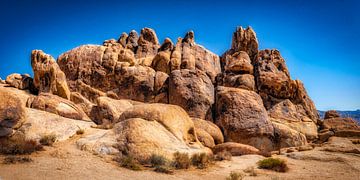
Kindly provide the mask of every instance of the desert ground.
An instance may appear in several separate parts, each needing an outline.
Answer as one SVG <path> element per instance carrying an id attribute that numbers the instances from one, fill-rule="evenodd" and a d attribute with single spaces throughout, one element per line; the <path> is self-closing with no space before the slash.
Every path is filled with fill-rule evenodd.
<path id="1" fill-rule="evenodd" d="M 316 147 L 312 150 L 287 153 L 272 156 L 285 159 L 289 167 L 289 171 L 284 173 L 276 172 L 268 170 L 258 169 L 256 162 L 266 157 L 255 155 L 233 156 L 231 161 L 219 161 L 205 169 L 199 169 L 193 168 L 186 170 L 175 170 L 173 174 L 165 174 L 154 172 L 150 168 L 139 171 L 135 171 L 127 169 L 121 167 L 109 157 L 101 157 L 88 152 L 79 150 L 76 146 L 75 143 L 79 136 L 73 138 L 69 141 L 59 142 L 50 147 L 46 147 L 44 151 L 39 151 L 28 156 L 34 161 L 25 163 L 5 164 L 0 164 L 0 179 L 4 180 L 17 179 L 31 179 L 35 180 L 46 179 L 187 179 L 191 180 L 196 179 L 218 180 L 227 178 L 231 172 L 240 172 L 245 175 L 244 179 L 333 179 L 352 180 L 360 179 L 360 155 L 355 153 L 351 153 L 324 151 L 324 149 L 331 147 L 336 149 L 348 147 L 342 141 L 348 139 L 342 138 L 337 138 L 336 147 L 332 144 L 326 144 L 320 147 Z M 255 166 L 255 172 L 256 176 L 252 176 L 248 173 L 245 173 L 244 170 Z M 5 155 L 0 155 L 0 161 L 4 161 Z M 356 148 L 360 148 L 357 143 Z"/>

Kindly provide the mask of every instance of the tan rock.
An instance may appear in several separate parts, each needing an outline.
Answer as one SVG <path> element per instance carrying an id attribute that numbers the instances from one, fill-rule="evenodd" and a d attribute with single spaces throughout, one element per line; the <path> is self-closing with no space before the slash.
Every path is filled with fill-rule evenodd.
<path id="1" fill-rule="evenodd" d="M 136 31 L 134 30 L 132 30 L 129 34 L 126 40 L 126 48 L 132 50 L 134 53 L 135 51 L 135 50 L 138 46 L 138 41 L 139 37 Z"/>
<path id="2" fill-rule="evenodd" d="M 335 110 L 328 110 L 330 111 L 326 111 L 325 114 L 324 119 L 336 118 L 340 117 L 340 114 Z"/>
<path id="3" fill-rule="evenodd" d="M 250 154 L 258 154 L 260 153 L 259 149 L 256 148 L 252 146 L 238 143 L 232 142 L 224 142 L 226 143 L 219 144 L 212 148 L 214 154 L 219 153 L 217 152 L 225 151 L 229 152 L 234 156 L 238 156 Z"/>
<path id="4" fill-rule="evenodd" d="M 70 99 L 70 91 L 67 83 L 65 74 L 59 67 L 54 58 L 40 50 L 33 50 L 31 56 L 31 64 L 34 74 L 34 84 L 35 88 L 39 90 L 39 92 L 49 93 L 57 95 L 66 99 Z"/>
<path id="5" fill-rule="evenodd" d="M 210 135 L 213 139 L 215 143 L 216 144 L 220 144 L 224 142 L 224 138 L 222 133 L 220 129 L 216 124 L 212 123 L 212 122 L 197 118 L 192 118 L 193 121 L 195 126 L 196 131 L 197 133 L 199 129 L 201 129 Z"/>
<path id="6" fill-rule="evenodd" d="M 22 75 L 21 75 L 17 73 L 14 73 L 6 77 L 6 83 L 13 87 L 17 88 L 21 90 L 29 89 L 34 88 L 33 85 L 33 80 L 28 74 Z"/>
<path id="7" fill-rule="evenodd" d="M 128 36 L 128 34 L 124 32 L 120 35 L 120 36 L 117 42 L 122 45 L 122 47 L 126 48 L 124 47 L 126 47 L 126 43 Z"/>
<path id="8" fill-rule="evenodd" d="M 156 95 L 154 99 L 154 102 L 161 103 L 169 104 L 169 88 L 168 86 L 169 82 L 169 77 L 166 73 L 159 71 L 157 71 L 155 75 L 154 86 L 154 92 Z"/>
<path id="9" fill-rule="evenodd" d="M 240 51 L 230 55 L 232 56 L 228 55 L 225 58 L 225 64 L 224 68 L 225 72 L 239 73 L 244 74 L 253 74 L 253 67 L 249 56 L 246 52 L 242 51 Z"/>
<path id="10" fill-rule="evenodd" d="M 209 133 L 202 129 L 196 128 L 196 134 L 198 139 L 200 143 L 206 147 L 211 148 L 215 146 L 215 143 L 213 138 Z"/>
<path id="11" fill-rule="evenodd" d="M 86 133 L 89 128 L 94 124 L 93 122 L 81 121 L 76 120 L 62 117 L 58 115 L 30 108 L 26 108 L 26 119 L 23 125 L 16 131 L 15 135 L 21 136 L 27 139 L 39 140 L 43 137 L 47 135 L 53 135 L 56 137 L 56 141 L 62 141 L 66 140 L 75 135 L 78 130 L 82 130 Z"/>
<path id="12" fill-rule="evenodd" d="M 141 31 L 140 36 L 138 40 L 138 47 L 136 51 L 136 56 L 137 58 L 150 57 L 154 57 L 156 54 L 160 46 L 158 40 L 158 39 L 154 30 L 149 28 L 143 28 Z"/>
<path id="13" fill-rule="evenodd" d="M 89 117 L 88 117 L 82 109 L 72 102 L 66 99 L 64 99 L 54 95 L 46 93 L 42 93 L 37 96 L 30 99 L 29 99 L 28 103 L 28 107 L 30 107 L 36 109 L 45 111 L 59 115 L 67 118 L 81 120 L 90 121 Z"/>
<path id="14" fill-rule="evenodd" d="M 173 45 L 170 39 L 168 38 L 167 37 L 164 41 L 164 42 L 159 49 L 159 51 L 153 59 L 151 67 L 155 70 L 164 72 L 168 74 L 170 73 L 170 62 L 171 54 L 173 47 Z"/>
<path id="15" fill-rule="evenodd" d="M 78 106 L 82 108 L 82 110 L 87 114 L 85 115 L 90 116 L 91 109 L 95 105 L 79 93 L 77 92 L 71 92 L 70 99 L 73 102 Z"/>
<path id="16" fill-rule="evenodd" d="M 237 27 L 235 32 L 233 33 L 231 49 L 236 52 L 240 51 L 244 51 L 249 55 L 251 60 L 253 61 L 258 52 L 258 41 L 256 37 L 256 33 L 254 31 L 251 27 L 247 27 L 245 30 L 244 28 L 240 26 L 241 27 Z"/>
<path id="17" fill-rule="evenodd" d="M 214 88 L 212 83 L 208 76 L 203 72 L 199 70 L 194 71 L 186 69 L 176 70 L 171 72 L 169 86 L 169 103 L 172 104 L 178 105 L 186 110 L 190 117 L 194 117 L 202 119 L 212 120 L 212 106 L 214 103 Z"/>
<path id="18" fill-rule="evenodd" d="M 242 143 L 251 145 L 261 150 L 273 150 L 273 144 L 271 140 L 274 135 L 273 132 L 274 132 L 273 127 L 269 119 L 266 111 L 262 104 L 262 101 L 260 96 L 254 92 L 241 89 L 218 86 L 216 94 L 216 124 L 224 131 L 225 141 L 229 141 Z"/>
<path id="19" fill-rule="evenodd" d="M 14 130 L 18 129 L 24 122 L 26 118 L 26 113 L 25 104 L 20 100 L 22 99 L 18 98 L 16 93 L 7 90 L 3 88 L 0 88 L 0 137 L 4 137 L 9 136 L 13 134 Z"/>
<path id="20" fill-rule="evenodd" d="M 217 85 L 220 86 L 230 87 L 246 89 L 247 90 L 255 91 L 255 83 L 254 76 L 249 74 L 240 74 L 226 73 L 222 73 L 217 76 Z"/>
<path id="21" fill-rule="evenodd" d="M 90 114 L 90 118 L 97 124 L 111 124 L 116 123 L 119 119 L 120 115 L 125 111 L 133 106 L 130 100 L 115 100 L 111 98 L 107 97 L 99 97 L 95 106 L 92 107 Z"/>
<path id="22" fill-rule="evenodd" d="M 272 122 L 274 129 L 274 133 L 276 138 L 277 146 L 278 149 L 288 147 L 293 147 L 302 146 L 306 144 L 307 143 L 305 135 L 295 130 L 290 128 L 287 126 L 286 125 L 274 122 Z"/>
<path id="23" fill-rule="evenodd" d="M 308 140 L 312 140 L 317 138 L 317 125 L 308 117 L 306 112 L 303 107 L 304 106 L 299 105 L 295 105 L 289 100 L 287 99 L 275 105 L 269 110 L 268 109 L 269 116 L 273 119 L 270 119 L 274 122 L 280 123 L 286 125 L 291 128 L 298 131 L 305 135 Z"/>

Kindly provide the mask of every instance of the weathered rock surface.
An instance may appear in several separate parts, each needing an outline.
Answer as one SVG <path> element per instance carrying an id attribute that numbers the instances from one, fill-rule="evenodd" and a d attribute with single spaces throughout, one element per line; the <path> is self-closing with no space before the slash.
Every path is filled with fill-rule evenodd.
<path id="1" fill-rule="evenodd" d="M 262 103 L 261 97 L 257 94 L 255 92 L 241 89 L 218 86 L 216 94 L 216 124 L 221 128 L 224 133 L 225 139 L 227 141 L 237 142 L 251 145 L 261 150 L 270 150 L 273 148 L 273 144 L 271 140 L 274 135 L 274 130 L 272 125 L 269 119 L 266 111 Z"/>
<path id="2" fill-rule="evenodd" d="M 4 88 L 0 88 L 0 137 L 4 137 L 12 135 L 14 131 L 14 129 L 16 130 L 17 129 L 22 125 L 26 118 L 26 113 L 25 104 L 20 100 L 22 99 L 18 98 L 16 93 L 9 91 L 5 90 Z"/>
<path id="3" fill-rule="evenodd" d="M 325 114 L 324 119 L 336 118 L 340 117 L 340 115 L 337 111 L 333 110 L 328 110 L 330 111 L 326 111 Z"/>
<path id="4" fill-rule="evenodd" d="M 212 106 L 214 103 L 214 87 L 211 81 L 207 75 L 203 72 L 199 70 L 191 70 L 183 69 L 172 71 L 170 76 L 169 89 L 169 103 L 172 104 L 178 105 L 186 110 L 191 117 L 199 118 L 201 119 L 212 120 Z"/>
<path id="5" fill-rule="evenodd" d="M 72 119 L 62 117 L 58 115 L 30 108 L 26 108 L 26 119 L 21 127 L 16 131 L 14 135 L 23 137 L 26 139 L 30 139 L 39 140 L 43 137 L 49 135 L 54 135 L 57 141 L 61 141 L 66 140 L 75 135 L 78 130 L 82 130 L 86 132 L 94 123 L 92 122 L 80 121 Z"/>
<path id="6" fill-rule="evenodd" d="M 111 124 L 116 123 L 119 119 L 121 114 L 128 109 L 134 106 L 133 105 L 130 100 L 115 100 L 111 98 L 107 97 L 99 97 L 95 106 L 92 107 L 90 114 L 90 118 L 97 124 Z"/>
<path id="7" fill-rule="evenodd" d="M 205 132 L 211 136 L 214 141 L 215 144 L 220 144 L 224 142 L 224 137 L 220 129 L 216 124 L 212 123 L 212 122 L 197 118 L 192 118 L 196 131 L 197 131 L 200 129 L 204 130 Z"/>
<path id="8" fill-rule="evenodd" d="M 274 134 L 276 138 L 277 147 L 278 149 L 286 147 L 295 147 L 304 145 L 307 143 L 305 135 L 283 124 L 272 122 L 274 129 Z"/>
<path id="9" fill-rule="evenodd" d="M 40 50 L 33 50 L 31 56 L 31 64 L 34 74 L 34 78 L 33 82 L 35 87 L 39 92 L 50 93 L 61 97 L 66 99 L 70 99 L 70 91 L 67 83 L 65 74 L 63 73 L 54 59 L 54 58 Z"/>
<path id="10" fill-rule="evenodd" d="M 286 125 L 291 128 L 305 135 L 307 139 L 312 140 L 316 138 L 317 138 L 317 127 L 315 123 L 308 117 L 302 105 L 294 105 L 291 101 L 287 99 L 275 105 L 270 109 L 268 110 L 269 116 L 270 116 L 272 121 Z"/>
<path id="11" fill-rule="evenodd" d="M 29 89 L 34 90 L 33 83 L 33 79 L 29 76 L 31 75 L 26 74 L 22 75 L 17 73 L 14 73 L 6 77 L 6 83 L 13 87 L 17 88 L 21 90 Z"/>
<path id="12" fill-rule="evenodd" d="M 217 85 L 220 86 L 230 87 L 246 89 L 247 90 L 255 91 L 256 90 L 254 76 L 249 74 L 242 74 L 226 73 L 222 73 L 217 76 Z"/>
<path id="13" fill-rule="evenodd" d="M 57 96 L 47 93 L 42 93 L 37 96 L 29 99 L 28 102 L 27 106 L 31 108 L 32 108 L 45 111 L 59 115 L 67 118 L 81 120 L 89 121 L 90 119 L 82 109 L 72 102 L 66 99 L 61 98 Z"/>
<path id="14" fill-rule="evenodd" d="M 222 151 L 226 151 L 231 153 L 231 155 L 235 156 L 239 156 L 249 154 L 258 154 L 260 153 L 259 149 L 256 148 L 252 146 L 244 144 L 237 143 L 231 142 L 224 142 L 226 143 L 219 144 L 212 148 L 214 154 L 218 153 Z"/>
<path id="15" fill-rule="evenodd" d="M 115 125 L 113 129 L 107 130 L 100 130 L 81 139 L 76 143 L 83 149 L 92 151 L 98 154 L 111 154 L 119 152 L 125 154 L 131 154 L 141 160 L 145 160 L 153 154 L 160 154 L 171 159 L 176 151 L 190 154 L 206 152 L 211 154 L 211 150 L 203 146 L 197 139 L 194 125 L 191 119 L 182 108 L 173 105 L 157 104 L 141 104 L 139 105 L 135 105 L 123 113 L 120 118 L 120 122 Z"/>

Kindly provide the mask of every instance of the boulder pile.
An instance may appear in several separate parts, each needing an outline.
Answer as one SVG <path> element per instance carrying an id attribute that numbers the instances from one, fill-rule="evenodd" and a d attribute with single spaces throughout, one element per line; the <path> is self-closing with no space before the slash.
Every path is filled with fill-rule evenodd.
<path id="1" fill-rule="evenodd" d="M 245 28 L 239 27 L 234 31 L 231 47 L 220 57 L 195 42 L 195 35 L 193 31 L 187 32 L 184 38 L 178 38 L 175 45 L 168 37 L 160 44 L 155 31 L 149 28 L 143 28 L 139 34 L 134 30 L 129 33 L 122 33 L 118 40 L 114 39 L 105 40 L 103 45 L 82 45 L 60 55 L 57 60 L 40 50 L 33 50 L 31 56 L 31 63 L 34 74 L 33 78 L 28 75 L 11 74 L 0 85 L 0 137 L 9 138 L 22 129 L 27 134 L 36 134 L 37 130 L 61 133 L 62 130 L 71 136 L 66 129 L 20 128 L 26 124 L 33 124 L 39 127 L 40 122 L 29 116 L 41 114 L 39 110 L 48 112 L 43 115 L 44 123 L 50 123 L 49 118 L 56 119 L 53 114 L 61 117 L 60 125 L 74 129 L 75 121 L 82 121 L 83 128 L 90 128 L 92 133 L 86 134 L 76 142 L 80 148 L 102 154 L 131 153 L 143 160 L 156 152 L 170 157 L 176 151 L 192 154 L 204 152 L 210 154 L 225 149 L 236 155 L 266 152 L 286 147 L 301 146 L 318 139 L 319 114 L 300 80 L 291 80 L 289 71 L 279 51 L 274 49 L 259 50 L 258 40 L 252 27 Z M 326 116 L 333 119 L 322 122 L 324 129 L 335 129 L 331 126 L 337 123 L 336 117 L 330 113 Z M 20 98 L 15 93 L 22 91 Z M 69 124 L 63 125 L 68 118 Z"/>

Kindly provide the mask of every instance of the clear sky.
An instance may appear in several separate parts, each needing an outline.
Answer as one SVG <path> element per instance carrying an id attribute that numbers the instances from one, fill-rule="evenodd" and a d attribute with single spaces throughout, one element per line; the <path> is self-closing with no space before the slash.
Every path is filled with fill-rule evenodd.
<path id="1" fill-rule="evenodd" d="M 314 101 L 318 109 L 323 110 L 333 109 L 344 110 L 351 110 L 360 109 L 360 15 L 360 1 L 342 0 L 301 1 L 297 0 L 289 1 L 228 1 L 224 0 L 212 1 L 190 1 L 186 0 L 172 1 L 99 1 L 90 0 L 86 1 L 64 0 L 60 1 L 18 0 L 0 0 L 0 76 L 3 80 L 9 74 L 15 72 L 32 74 L 30 63 L 30 53 L 32 49 L 41 49 L 57 58 L 61 53 L 83 44 L 101 44 L 105 39 L 116 38 L 123 32 L 128 32 L 133 29 L 139 32 L 142 27 L 154 28 L 161 42 L 165 37 L 169 37 L 176 42 L 176 38 L 183 35 L 189 30 L 195 30 L 195 41 L 212 51 L 220 55 L 230 47 L 232 33 L 237 25 L 252 26 L 256 32 L 260 45 L 260 49 L 273 48 L 279 49 L 285 59 L 293 79 L 299 79 L 303 81 L 309 94 Z"/>

